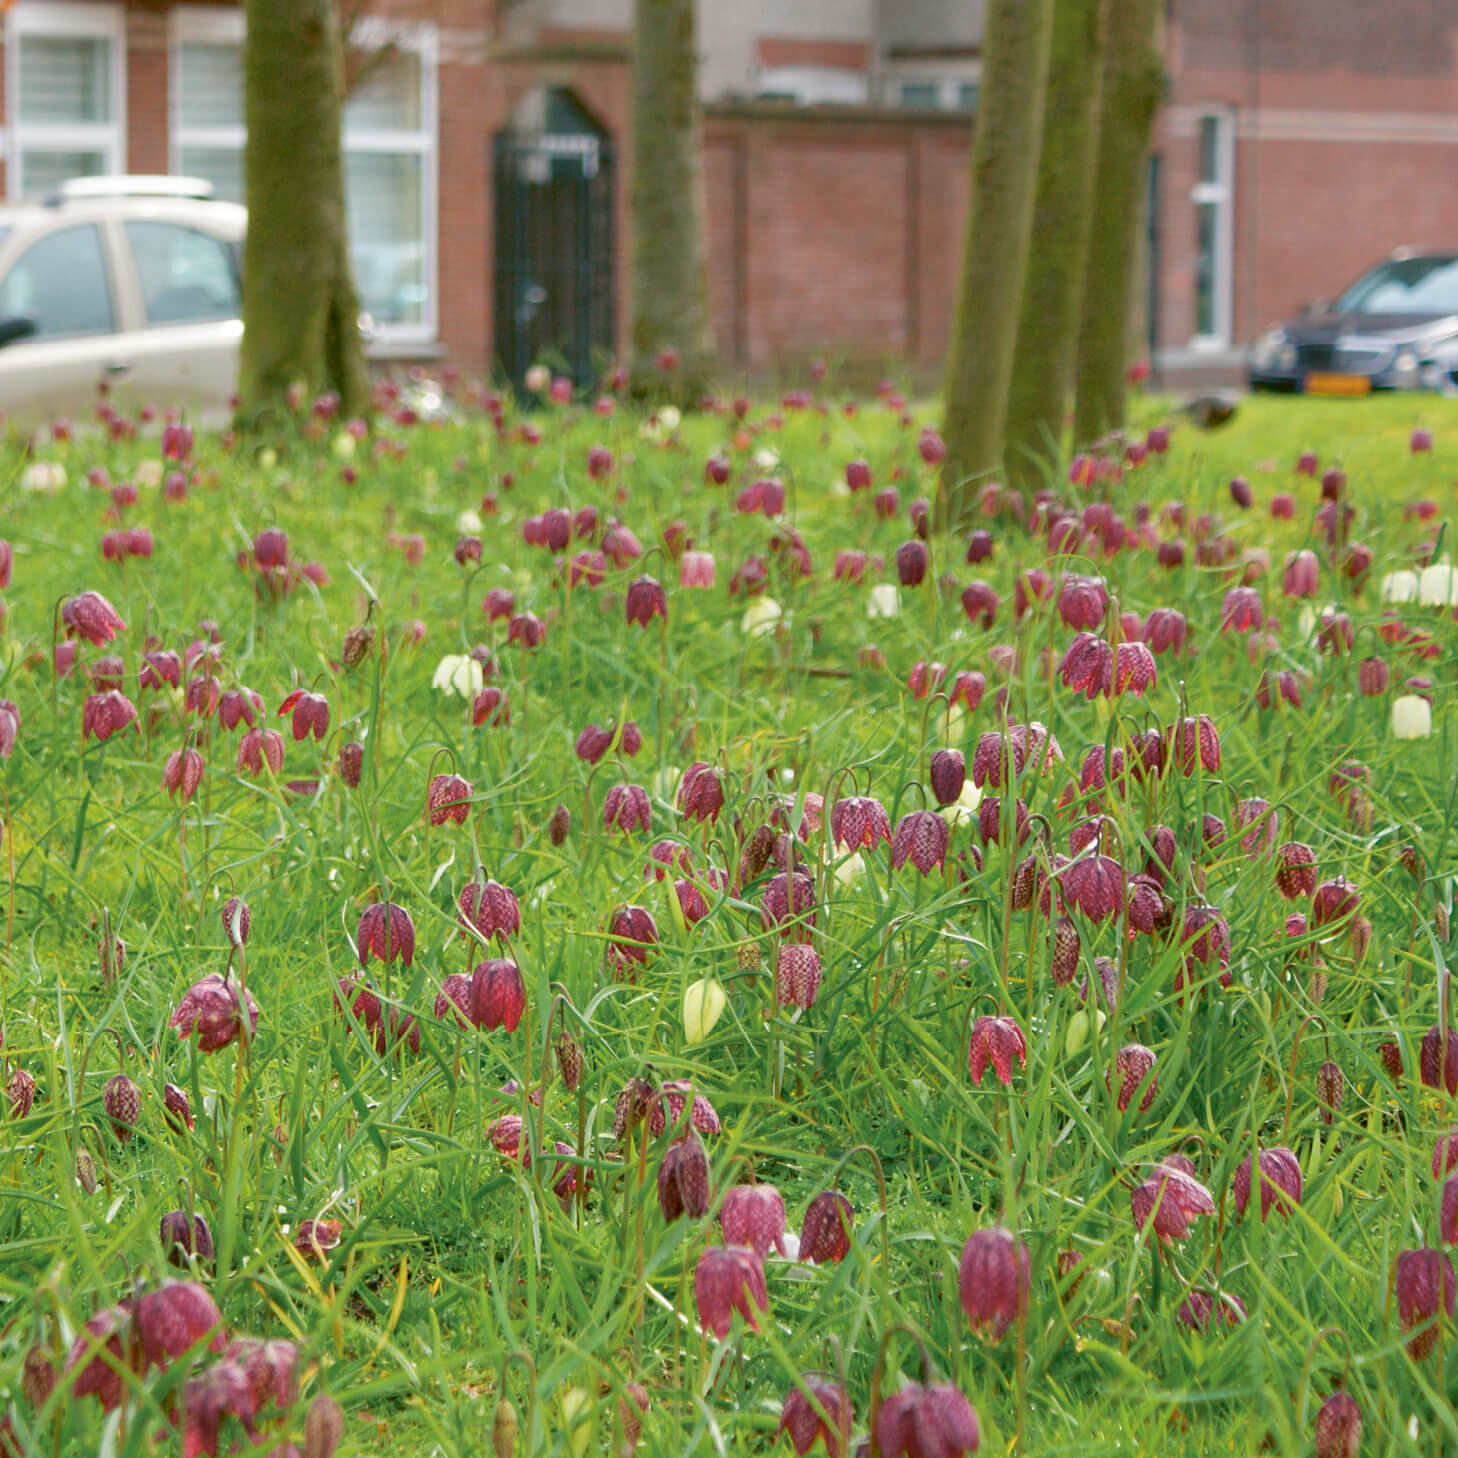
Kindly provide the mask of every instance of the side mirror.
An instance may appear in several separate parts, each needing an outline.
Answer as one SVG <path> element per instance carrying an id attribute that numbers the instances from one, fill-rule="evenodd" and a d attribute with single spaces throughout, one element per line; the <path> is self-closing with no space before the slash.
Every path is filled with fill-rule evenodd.
<path id="1" fill-rule="evenodd" d="M 0 320 L 0 348 L 19 340 L 33 336 L 38 330 L 37 320 L 29 316 L 16 316 Z"/>

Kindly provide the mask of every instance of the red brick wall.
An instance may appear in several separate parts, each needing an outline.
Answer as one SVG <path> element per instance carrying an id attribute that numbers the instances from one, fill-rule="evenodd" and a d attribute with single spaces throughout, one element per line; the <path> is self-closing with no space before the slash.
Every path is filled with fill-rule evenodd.
<path id="1" fill-rule="evenodd" d="M 705 130 L 706 240 L 713 326 L 720 359 L 730 371 L 762 373 L 816 354 L 885 366 L 901 358 L 934 366 L 944 353 L 961 240 L 970 129 L 964 119 L 908 114 L 823 113 L 812 116 L 775 107 L 711 108 Z"/>
<path id="2" fill-rule="evenodd" d="M 134 174 L 162 174 L 169 171 L 168 69 L 169 55 L 169 27 L 166 13 L 153 10 L 131 9 L 127 15 L 126 92 L 127 121 L 126 166 Z"/>

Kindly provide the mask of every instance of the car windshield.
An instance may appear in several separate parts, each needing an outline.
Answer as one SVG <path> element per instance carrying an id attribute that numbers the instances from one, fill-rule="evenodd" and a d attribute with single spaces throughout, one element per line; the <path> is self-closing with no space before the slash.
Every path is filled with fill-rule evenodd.
<path id="1" fill-rule="evenodd" d="M 1343 313 L 1435 315 L 1458 314 L 1458 259 L 1428 256 L 1389 261 L 1370 271 L 1349 288 L 1336 302 L 1335 311 Z"/>

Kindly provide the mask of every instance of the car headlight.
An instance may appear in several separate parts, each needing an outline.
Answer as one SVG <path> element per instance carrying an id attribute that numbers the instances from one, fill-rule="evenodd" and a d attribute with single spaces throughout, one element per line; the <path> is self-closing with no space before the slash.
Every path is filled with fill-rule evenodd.
<path id="1" fill-rule="evenodd" d="M 1295 363 L 1295 352 L 1283 328 L 1277 326 L 1269 329 L 1257 338 L 1251 349 L 1250 364 L 1257 369 L 1289 368 Z"/>
<path id="2" fill-rule="evenodd" d="M 1392 367 L 1395 374 L 1406 377 L 1416 377 L 1419 370 L 1420 362 L 1418 354 L 1413 348 L 1405 346 L 1398 350 L 1394 358 Z"/>

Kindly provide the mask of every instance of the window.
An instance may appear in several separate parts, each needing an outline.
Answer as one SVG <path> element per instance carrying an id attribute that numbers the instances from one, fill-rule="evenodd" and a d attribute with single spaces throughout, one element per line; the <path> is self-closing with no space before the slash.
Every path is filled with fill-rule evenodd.
<path id="1" fill-rule="evenodd" d="M 1194 347 L 1218 348 L 1228 344 L 1231 330 L 1232 264 L 1232 212 L 1233 130 L 1228 113 L 1207 113 L 1198 119 L 1199 178 L 1191 193 L 1195 209 L 1196 243 Z"/>
<path id="2" fill-rule="evenodd" d="M 12 197 L 44 196 L 69 177 L 116 173 L 123 170 L 124 102 L 123 10 L 116 4 L 40 3 L 24 0 L 8 14 L 5 87 L 9 103 L 7 147 L 8 185 Z"/>
<path id="3" fill-rule="evenodd" d="M 757 95 L 762 99 L 787 101 L 802 105 L 864 105 L 868 96 L 868 79 L 865 73 L 836 66 L 807 64 L 759 68 L 756 78 Z"/>
<path id="4" fill-rule="evenodd" d="M 900 94 L 901 104 L 906 107 L 928 109 L 940 108 L 941 102 L 941 87 L 938 82 L 901 82 Z"/>
<path id="5" fill-rule="evenodd" d="M 181 6 L 175 13 L 171 65 L 172 171 L 212 181 L 218 199 L 243 203 L 243 161 L 244 131 L 241 57 L 243 13 Z"/>
<path id="6" fill-rule="evenodd" d="M 344 106 L 342 140 L 352 268 L 363 308 L 373 317 L 381 341 L 424 341 L 436 332 L 436 34 L 431 26 L 394 26 L 372 19 L 357 22 L 352 35 L 358 78 Z M 174 12 L 172 170 L 212 181 L 219 197 L 243 202 L 242 13 L 185 5 Z"/>
<path id="7" fill-rule="evenodd" d="M 239 283 L 229 244 L 198 229 L 157 221 L 127 220 L 125 229 L 141 288 L 147 321 L 153 326 L 238 318 L 241 312 Z"/>
<path id="8" fill-rule="evenodd" d="M 0 284 L 0 319 L 33 318 L 37 326 L 32 338 L 60 338 L 110 333 L 114 327 L 111 293 L 99 230 L 93 223 L 62 228 L 38 240 L 21 255 Z"/>
<path id="9" fill-rule="evenodd" d="M 435 160 L 434 35 L 420 36 L 411 45 L 407 36 L 374 35 L 366 30 L 358 39 L 377 48 L 377 55 L 365 57 L 360 77 L 344 106 L 344 158 L 352 264 L 362 306 L 384 332 L 428 337 L 434 333 L 434 300 Z"/>
<path id="10" fill-rule="evenodd" d="M 975 110 L 978 104 L 980 89 L 980 81 L 965 81 L 958 84 L 957 93 L 957 105 L 959 109 L 968 110 Z"/>

